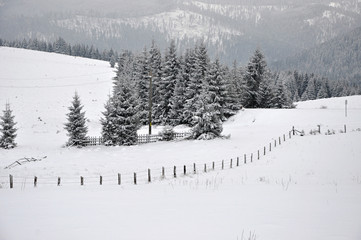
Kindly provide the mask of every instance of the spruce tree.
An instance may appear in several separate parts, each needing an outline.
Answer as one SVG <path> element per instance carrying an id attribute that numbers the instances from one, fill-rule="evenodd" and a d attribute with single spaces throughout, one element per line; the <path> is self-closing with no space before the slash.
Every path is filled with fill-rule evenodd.
<path id="1" fill-rule="evenodd" d="M 218 59 L 215 59 L 217 60 L 213 63 L 211 65 L 206 78 L 207 82 L 208 91 L 210 104 L 214 105 L 213 106 L 213 110 L 218 116 L 218 117 L 221 121 L 225 121 L 226 119 L 225 115 L 226 105 L 226 100 L 228 92 L 227 93 L 226 85 L 220 63 Z"/>
<path id="2" fill-rule="evenodd" d="M 176 53 L 176 49 L 174 41 L 171 41 L 170 47 L 168 49 L 165 55 L 163 70 L 163 74 L 162 79 L 159 85 L 159 95 L 162 97 L 158 105 L 160 114 L 158 115 L 161 119 L 161 123 L 166 124 L 170 124 L 170 120 L 171 100 L 173 96 L 174 92 L 175 85 L 177 80 L 177 76 L 179 71 L 179 61 Z"/>
<path id="3" fill-rule="evenodd" d="M 107 102 L 104 107 L 105 107 L 105 111 L 101 113 L 105 116 L 99 121 L 101 121 L 102 129 L 102 136 L 104 143 L 106 146 L 113 145 L 113 146 L 117 144 L 117 134 L 116 136 L 117 128 L 117 115 L 115 105 L 112 97 L 109 97 L 109 98 Z"/>
<path id="4" fill-rule="evenodd" d="M 259 93 L 259 88 L 261 83 L 265 78 L 268 73 L 267 64 L 264 57 L 263 53 L 258 49 L 257 48 L 252 57 L 251 57 L 246 69 L 245 76 L 245 82 L 247 87 L 245 95 L 244 103 L 243 103 L 245 107 L 254 108 L 260 107 L 259 106 L 257 101 L 258 97 Z"/>
<path id="5" fill-rule="evenodd" d="M 66 145 L 69 146 L 86 146 L 87 138 L 87 132 L 88 130 L 86 124 L 85 112 L 82 111 L 83 107 L 80 100 L 79 96 L 76 91 L 73 100 L 72 105 L 67 109 L 69 109 L 69 113 L 67 114 L 67 118 L 68 122 L 66 123 L 65 124 L 65 129 L 67 130 L 69 139 Z"/>
<path id="6" fill-rule="evenodd" d="M 114 94 L 113 99 L 115 109 L 116 113 L 115 125 L 116 145 L 133 145 L 137 144 L 137 130 L 139 129 L 139 125 L 138 102 L 132 86 L 129 82 L 125 81 L 120 81 L 118 87 L 117 86 L 118 91 Z"/>
<path id="7" fill-rule="evenodd" d="M 204 89 L 200 95 L 198 95 L 196 104 L 198 109 L 193 118 L 192 139 L 208 140 L 213 139 L 221 136 L 222 129 L 223 131 L 222 122 L 219 118 L 219 114 L 218 114 L 214 104 L 209 103 L 209 97 Z"/>
<path id="8" fill-rule="evenodd" d="M 259 87 L 259 93 L 257 96 L 257 102 L 259 107 L 262 108 L 272 108 L 274 105 L 274 97 L 271 86 L 269 85 L 268 81 L 262 81 Z"/>
<path id="9" fill-rule="evenodd" d="M 159 104 L 161 100 L 161 97 L 159 93 L 160 84 L 162 77 L 162 58 L 160 50 L 153 39 L 152 44 L 149 53 L 149 58 L 150 70 L 152 78 L 152 123 L 157 124 L 161 123 L 161 116 L 160 118 L 161 113 L 160 109 Z"/>
<path id="10" fill-rule="evenodd" d="M 0 124 L 1 128 L 0 129 L 1 134 L 0 141 L 0 147 L 3 148 L 8 149 L 16 147 L 15 139 L 17 135 L 16 133 L 17 129 L 15 128 L 16 122 L 14 122 L 14 116 L 12 115 L 12 111 L 10 108 L 10 104 L 7 103 L 4 112 L 3 110 L 3 115 L 0 119 L 1 119 Z"/>

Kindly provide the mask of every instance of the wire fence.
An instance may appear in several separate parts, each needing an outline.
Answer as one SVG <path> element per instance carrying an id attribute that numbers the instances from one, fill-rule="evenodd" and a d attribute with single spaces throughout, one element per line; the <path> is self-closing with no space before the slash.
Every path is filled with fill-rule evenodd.
<path id="1" fill-rule="evenodd" d="M 138 185 L 149 184 L 153 182 L 182 177 L 190 176 L 198 174 L 205 174 L 214 171 L 218 171 L 235 168 L 258 161 L 270 152 L 295 136 L 314 135 L 314 130 L 321 134 L 321 129 L 319 125 L 316 129 L 311 129 L 309 133 L 293 128 L 287 133 L 279 136 L 254 152 L 247 154 L 240 155 L 234 158 L 208 162 L 202 164 L 198 163 L 179 165 L 148 169 L 141 171 L 102 175 L 95 176 L 61 177 L 49 176 L 51 177 L 23 176 L 10 175 L 8 176 L 0 176 L 0 188 L 12 188 L 19 187 L 24 188 L 30 186 L 36 187 L 43 186 L 62 186 L 77 185 L 81 186 L 108 185 Z M 345 124 L 338 132 L 343 133 L 347 133 L 347 128 Z M 330 130 L 328 129 L 322 132 L 327 135 Z M 351 131 L 361 131 L 361 128 L 356 128 Z"/>

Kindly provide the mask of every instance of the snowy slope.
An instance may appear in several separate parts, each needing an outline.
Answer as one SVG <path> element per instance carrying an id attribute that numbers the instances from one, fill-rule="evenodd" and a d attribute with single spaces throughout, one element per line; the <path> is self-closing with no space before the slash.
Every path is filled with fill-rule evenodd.
<path id="1" fill-rule="evenodd" d="M 360 133 L 361 123 L 361 96 L 320 100 L 297 103 L 297 109 L 245 109 L 224 124 L 224 134 L 231 134 L 230 140 L 162 142 L 129 147 L 110 147 L 98 146 L 79 149 L 60 147 L 66 140 L 63 122 L 74 91 L 78 91 L 86 110 L 92 134 L 98 135 L 100 131 L 99 120 L 104 103 L 111 88 L 112 69 L 104 62 L 25 50 L 6 48 L 0 49 L 0 78 L 0 104 L 4 106 L 7 100 L 11 103 L 18 126 L 18 147 L 12 150 L 0 150 L 0 239 L 12 240 L 33 239 L 191 239 L 348 239 L 357 240 L 361 238 L 361 162 Z M 178 169 L 178 178 L 174 180 L 171 176 L 174 164 L 180 169 L 186 164 L 189 170 L 193 163 L 197 163 L 197 171 L 202 171 L 204 162 L 210 167 L 212 161 L 216 161 L 216 171 L 185 176 Z M 7 169 L 3 168 L 22 157 L 36 157 L 47 156 L 43 161 Z M 335 130 L 335 135 L 308 135 L 310 129 L 317 129 L 317 125 L 321 125 L 321 131 Z M 289 139 L 288 132 L 294 126 L 299 130 L 305 130 L 306 136 L 295 136 Z M 8 173 L 15 176 L 15 189 L 9 190 Z M 145 184 L 147 167 L 152 170 L 152 184 Z M 140 179 L 137 186 L 132 185 L 132 172 L 137 172 Z M 273 143 L 286 133 L 286 141 L 274 148 Z M 121 187 L 116 184 L 117 173 L 121 173 L 124 178 Z M 166 181 L 159 180 L 162 165 L 166 170 Z M 344 100 L 348 99 L 348 117 L 344 113 Z M 235 168 L 235 160 L 238 155 L 241 160 L 241 167 Z M 38 187 L 33 189 L 33 176 L 38 176 Z M 79 176 L 85 176 L 85 186 L 80 187 Z M 62 186 L 56 187 L 57 176 L 62 177 Z M 103 186 L 99 186 L 99 175 L 105 176 Z M 225 170 L 221 171 L 220 160 L 225 160 Z M 243 164 L 243 154 L 247 154 L 248 165 Z M 261 150 L 261 160 L 256 160 L 257 150 Z M 347 123 L 347 134 L 339 133 Z M 234 160 L 233 169 L 229 169 L 230 157 Z M 263 156 L 262 149 L 267 146 L 267 155 Z M 255 162 L 249 163 L 251 152 Z M 268 148 L 272 143 L 272 153 Z"/>

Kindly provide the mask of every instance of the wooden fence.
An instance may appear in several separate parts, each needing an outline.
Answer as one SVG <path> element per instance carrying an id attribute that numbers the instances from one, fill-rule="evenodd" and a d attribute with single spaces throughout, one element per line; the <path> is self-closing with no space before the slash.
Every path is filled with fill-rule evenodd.
<path id="1" fill-rule="evenodd" d="M 162 136 L 160 135 L 152 135 L 144 134 L 141 134 L 137 135 L 137 143 L 140 144 L 157 142 L 162 140 Z M 86 145 L 89 146 L 104 145 L 104 139 L 101 137 L 88 137 L 87 140 Z M 185 138 L 190 136 L 191 134 L 191 132 L 182 132 L 178 133 L 174 133 L 174 140 L 184 139 Z"/>

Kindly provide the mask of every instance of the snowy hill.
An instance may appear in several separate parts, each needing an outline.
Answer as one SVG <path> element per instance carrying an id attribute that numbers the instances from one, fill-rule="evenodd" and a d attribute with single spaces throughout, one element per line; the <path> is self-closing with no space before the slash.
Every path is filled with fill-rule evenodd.
<path id="1" fill-rule="evenodd" d="M 360 239 L 361 193 L 361 150 L 359 146 L 361 139 L 361 96 L 318 100 L 297 103 L 297 109 L 245 109 L 224 123 L 224 134 L 232 134 L 230 139 L 207 141 L 188 141 L 160 142 L 128 147 L 112 147 L 98 146 L 83 148 L 61 148 L 66 140 L 63 122 L 74 91 L 78 92 L 84 105 L 92 135 L 100 135 L 99 118 L 112 84 L 113 71 L 106 62 L 12 48 L 0 48 L 0 106 L 10 101 L 18 126 L 18 147 L 11 150 L 0 150 L 0 239 L 12 240 L 33 239 L 120 239 L 182 239 L 300 239 Z M 42 161 L 29 163 L 9 169 L 4 168 L 22 157 L 45 157 Z M 306 136 L 288 136 L 292 127 L 305 131 Z M 9 174 L 14 175 L 15 189 L 9 189 Z M 318 129 L 317 125 L 321 126 L 321 134 L 314 136 L 309 134 L 310 130 Z M 152 172 L 152 184 L 146 184 L 148 167 Z M 166 167 L 166 180 L 160 180 L 161 167 Z M 132 183 L 134 172 L 138 173 L 139 181 L 137 187 Z M 173 179 L 173 166 L 177 166 L 179 178 Z M 122 186 L 117 185 L 117 173 L 122 173 Z M 38 188 L 33 187 L 33 177 L 38 176 Z M 348 100 L 348 114 L 345 118 L 344 102 Z M 103 186 L 99 186 L 99 175 L 105 176 Z M 190 173 L 194 162 L 197 166 L 197 174 Z M 206 162 L 210 173 L 201 173 Z M 85 186 L 80 186 L 79 177 L 85 177 Z M 182 171 L 185 164 L 188 170 L 187 176 L 183 176 Z M 62 178 L 61 187 L 56 186 L 58 176 Z M 328 130 L 336 131 L 334 135 L 324 135 Z M 225 170 L 221 170 L 221 160 L 225 160 Z M 240 167 L 235 166 L 237 157 L 241 160 Z M 242 163 L 244 154 L 247 158 L 247 164 Z M 347 133 L 340 133 L 347 124 Z M 229 170 L 231 157 L 233 161 L 233 168 Z M 255 159 L 260 149 L 260 160 Z M 215 161 L 215 172 L 210 168 Z M 253 153 L 253 163 L 249 161 Z M 267 151 L 263 156 L 264 146 Z M 270 153 L 269 144 L 273 147 Z"/>
<path id="2" fill-rule="evenodd" d="M 298 1 L 300 0 L 284 1 L 277 0 L 271 1 L 266 0 L 252 1 L 245 0 L 237 1 L 213 1 L 201 0 L 197 1 L 183 0 L 139 0 L 134 2 L 109 0 L 105 1 L 93 0 L 62 1 L 62 4 L 39 0 L 15 0 L 4 2 L 0 9 L 0 37 L 9 40 L 35 37 L 41 40 L 53 41 L 59 36 L 71 43 L 81 43 L 94 44 L 100 48 L 126 49 L 137 51 L 155 39 L 163 50 L 168 44 L 170 39 L 175 39 L 180 49 L 184 49 L 195 42 L 201 40 L 206 42 L 213 56 L 217 55 L 222 59 L 231 63 L 235 60 L 245 62 L 256 47 L 261 47 L 272 62 L 329 40 L 358 26 L 361 20 L 361 10 L 359 1 L 352 0 Z"/>

